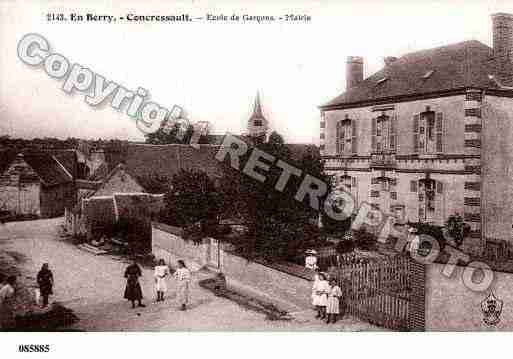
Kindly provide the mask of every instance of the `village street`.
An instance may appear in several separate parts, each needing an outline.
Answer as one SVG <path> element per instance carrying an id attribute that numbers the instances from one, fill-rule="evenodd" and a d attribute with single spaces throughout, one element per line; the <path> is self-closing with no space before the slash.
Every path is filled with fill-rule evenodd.
<path id="1" fill-rule="evenodd" d="M 342 330 L 347 331 L 370 330 L 376 329 L 365 323 L 347 317 L 335 325 L 329 326 L 314 319 L 311 309 L 292 313 L 293 321 L 269 321 L 264 314 L 249 310 L 231 301 L 216 296 L 209 291 L 200 287 L 197 282 L 213 274 L 205 272 L 196 272 L 193 276 L 190 310 L 183 312 L 178 310 L 174 297 L 174 283 L 170 280 L 170 288 L 166 302 L 158 304 L 154 303 L 153 282 L 152 269 L 144 268 L 142 283 L 147 308 L 131 309 L 129 303 L 122 298 L 125 284 L 123 274 L 127 263 L 113 256 L 98 256 L 85 251 L 59 238 L 58 228 L 63 219 L 57 219 L 7 223 L 0 227 L 0 251 L 9 251 L 21 254 L 26 257 L 19 265 L 24 277 L 35 277 L 42 264 L 48 261 L 55 277 L 54 300 L 73 310 L 80 320 L 71 329 L 97 331 L 226 330 Z"/>

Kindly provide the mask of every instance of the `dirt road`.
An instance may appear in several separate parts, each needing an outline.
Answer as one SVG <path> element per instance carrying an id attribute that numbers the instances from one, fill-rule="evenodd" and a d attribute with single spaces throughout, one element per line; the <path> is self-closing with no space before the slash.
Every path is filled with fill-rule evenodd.
<path id="1" fill-rule="evenodd" d="M 57 219 L 7 223 L 0 227 L 0 249 L 23 254 L 27 258 L 21 265 L 25 276 L 34 277 L 42 264 L 48 261 L 55 275 L 55 294 L 53 299 L 72 309 L 80 319 L 73 329 L 99 331 L 146 331 L 233 330 L 373 330 L 371 326 L 349 318 L 333 326 L 328 326 L 313 319 L 310 311 L 294 314 L 295 319 L 291 321 L 269 321 L 263 314 L 248 310 L 231 301 L 216 296 L 198 285 L 198 280 L 206 278 L 211 274 L 200 272 L 194 273 L 191 294 L 192 301 L 190 310 L 183 312 L 178 310 L 174 292 L 174 284 L 171 280 L 167 300 L 163 303 L 154 303 L 152 270 L 144 269 L 141 283 L 147 308 L 131 309 L 129 303 L 122 298 L 125 282 L 123 275 L 127 263 L 115 257 L 109 256 L 98 256 L 82 250 L 58 237 L 58 227 L 63 219 Z"/>

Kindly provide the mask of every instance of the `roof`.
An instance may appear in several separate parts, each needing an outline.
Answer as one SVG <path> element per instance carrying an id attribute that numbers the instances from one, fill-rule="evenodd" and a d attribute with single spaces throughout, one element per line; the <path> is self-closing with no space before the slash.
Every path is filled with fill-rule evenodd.
<path id="1" fill-rule="evenodd" d="M 77 155 L 75 150 L 53 150 L 47 152 L 54 156 L 65 168 L 75 179 L 78 173 L 78 160 Z"/>
<path id="2" fill-rule="evenodd" d="M 209 177 L 215 178 L 223 176 L 223 164 L 214 158 L 220 147 L 216 145 L 200 145 L 196 148 L 190 145 L 175 144 L 165 145 L 133 144 L 129 144 L 125 156 L 114 167 L 107 175 L 103 176 L 105 182 L 116 171 L 121 167 L 136 180 L 150 176 L 164 177 L 171 180 L 173 176 L 183 170 L 200 170 L 206 173 Z"/>
<path id="3" fill-rule="evenodd" d="M 55 157 L 45 152 L 41 152 L 39 153 L 29 153 L 23 154 L 23 158 L 28 165 L 34 170 L 44 184 L 49 186 L 71 182 L 73 179 L 71 175 Z"/>
<path id="4" fill-rule="evenodd" d="M 17 152 L 13 150 L 9 150 L 0 151 L 0 174 L 2 174 L 9 166 L 16 156 Z"/>
<path id="5" fill-rule="evenodd" d="M 332 100 L 320 107 L 326 109 L 341 106 L 401 96 L 418 95 L 467 88 L 500 89 L 497 83 L 489 78 L 489 75 L 496 75 L 496 63 L 492 56 L 492 49 L 478 41 L 473 40 L 406 54 L 399 58 Z M 512 85 L 507 82 L 501 85 Z"/>

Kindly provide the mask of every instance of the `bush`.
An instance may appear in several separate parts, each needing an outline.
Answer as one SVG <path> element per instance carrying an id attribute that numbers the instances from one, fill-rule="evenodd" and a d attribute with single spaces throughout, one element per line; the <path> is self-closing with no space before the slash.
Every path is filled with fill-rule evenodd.
<path id="1" fill-rule="evenodd" d="M 363 250 L 375 250 L 377 245 L 377 239 L 375 235 L 371 233 L 364 229 L 360 229 L 358 230 L 354 230 L 353 233 L 354 243 L 357 248 Z"/>
<path id="2" fill-rule="evenodd" d="M 417 229 L 417 234 L 422 235 L 428 235 L 438 241 L 440 248 L 440 250 L 443 250 L 446 244 L 446 240 L 444 235 L 443 232 L 443 228 L 439 226 L 432 225 L 425 223 L 409 223 L 407 224 Z"/>
<path id="3" fill-rule="evenodd" d="M 336 250 L 338 254 L 343 254 L 353 252 L 355 248 L 355 244 L 353 240 L 342 240 L 337 243 Z"/>

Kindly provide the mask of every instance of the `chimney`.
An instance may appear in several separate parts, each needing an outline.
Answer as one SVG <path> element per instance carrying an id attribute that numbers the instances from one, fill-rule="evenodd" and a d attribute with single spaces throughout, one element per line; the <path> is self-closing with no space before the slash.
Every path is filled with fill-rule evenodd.
<path id="1" fill-rule="evenodd" d="M 364 76 L 363 71 L 364 61 L 362 57 L 354 56 L 348 56 L 346 63 L 346 90 L 351 88 L 357 85 L 363 81 Z"/>
<path id="2" fill-rule="evenodd" d="M 387 66 L 391 64 L 397 60 L 397 57 L 389 56 L 385 57 L 384 60 L 385 66 Z"/>
<path id="3" fill-rule="evenodd" d="M 496 64 L 497 74 L 500 80 L 507 83 L 513 80 L 513 14 L 501 13 L 491 14 L 493 27 L 493 54 Z"/>

